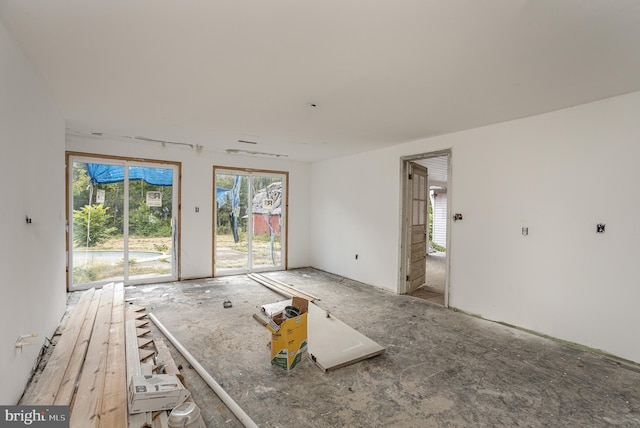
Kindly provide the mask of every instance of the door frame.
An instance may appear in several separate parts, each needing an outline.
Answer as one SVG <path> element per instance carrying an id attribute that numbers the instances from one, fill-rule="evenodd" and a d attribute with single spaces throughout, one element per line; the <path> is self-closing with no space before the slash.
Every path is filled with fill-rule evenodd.
<path id="1" fill-rule="evenodd" d="M 398 294 L 408 294 L 410 287 L 406 279 L 408 270 L 408 256 L 409 252 L 407 247 L 410 240 L 408 235 L 411 231 L 409 224 L 409 211 L 411 208 L 411 195 L 409 195 L 410 185 L 408 176 L 410 168 L 410 163 L 418 160 L 436 157 L 447 156 L 447 191 L 448 195 L 447 214 L 447 218 L 451 217 L 452 195 L 452 149 L 446 149 L 442 150 L 412 155 L 404 156 L 400 158 L 400 232 L 399 257 Z M 449 307 L 450 274 L 451 252 L 451 222 L 447 220 L 446 231 L 447 250 L 446 255 L 445 290 L 444 299 L 444 307 Z"/>
<path id="2" fill-rule="evenodd" d="M 284 188 L 285 195 L 284 206 L 284 220 L 281 232 L 284 236 L 281 241 L 283 248 L 282 254 L 283 260 L 282 266 L 276 269 L 262 268 L 253 271 L 249 265 L 246 272 L 239 272 L 242 273 L 261 272 L 281 270 L 288 270 L 288 252 L 289 246 L 288 242 L 289 236 L 288 230 L 289 212 L 289 172 L 287 171 L 245 168 L 214 165 L 212 179 L 213 183 L 212 192 L 212 224 L 211 235 L 212 239 L 211 268 L 211 277 L 216 277 L 215 266 L 216 242 L 217 208 L 217 198 L 215 197 L 216 187 L 216 174 L 228 172 L 230 173 L 237 172 L 245 173 L 249 176 L 252 174 L 267 174 L 280 175 L 284 176 L 286 182 Z M 234 271 L 227 274 L 218 274 L 218 276 L 235 275 L 239 273 Z"/>
<path id="3" fill-rule="evenodd" d="M 181 280 L 181 182 L 181 162 L 139 158 L 72 151 L 65 151 L 65 172 L 66 228 L 65 235 L 66 257 L 66 285 L 67 291 L 75 291 L 87 289 L 93 287 L 101 287 L 101 285 L 90 284 L 72 288 L 70 267 L 72 228 L 72 222 L 73 212 L 70 175 L 72 171 L 71 159 L 78 157 L 109 161 L 122 162 L 127 162 L 138 166 L 141 164 L 156 164 L 159 168 L 163 165 L 168 165 L 176 168 L 177 177 L 175 177 L 176 187 L 172 190 L 175 198 L 176 209 L 175 226 L 175 247 L 172 252 L 175 263 L 175 274 L 170 279 L 166 279 L 167 282 Z M 158 282 L 156 277 L 142 280 L 129 281 L 124 284 L 141 284 L 154 282 Z"/>

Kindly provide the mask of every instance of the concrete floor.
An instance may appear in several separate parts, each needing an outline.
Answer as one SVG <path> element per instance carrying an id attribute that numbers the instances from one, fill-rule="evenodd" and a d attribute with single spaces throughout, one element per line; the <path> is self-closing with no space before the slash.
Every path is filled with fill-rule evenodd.
<path id="1" fill-rule="evenodd" d="M 410 293 L 411 296 L 420 298 L 439 305 L 444 306 L 445 302 L 444 298 L 446 278 L 446 252 L 434 252 L 428 254 L 426 260 L 426 283 L 422 286 Z"/>
<path id="2" fill-rule="evenodd" d="M 262 304 L 280 301 L 282 297 L 244 276 L 226 277 L 126 288 L 126 296 L 156 315 L 260 427 L 428 427 L 519 426 L 537 427 L 640 426 L 640 368 L 447 309 L 415 297 L 401 296 L 311 268 L 266 274 L 322 298 L 317 303 L 338 318 L 387 348 L 386 354 L 331 372 L 323 372 L 308 360 L 289 373 L 269 364 L 270 333 L 252 318 Z M 241 427 L 240 423 L 174 349 L 170 347 L 176 361 L 183 364 L 183 373 L 208 426 Z M 223 309 L 224 300 L 232 301 L 233 308 Z M 161 335 L 155 328 L 151 334 Z"/>

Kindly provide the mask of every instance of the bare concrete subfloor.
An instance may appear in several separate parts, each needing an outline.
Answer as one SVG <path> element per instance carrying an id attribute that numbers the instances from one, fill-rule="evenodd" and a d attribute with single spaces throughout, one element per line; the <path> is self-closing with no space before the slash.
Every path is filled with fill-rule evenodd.
<path id="1" fill-rule="evenodd" d="M 446 252 L 434 252 L 428 254 L 426 260 L 426 283 L 409 294 L 414 297 L 420 298 L 439 305 L 444 306 L 445 302 L 444 299 L 446 276 Z"/>
<path id="2" fill-rule="evenodd" d="M 309 360 L 289 373 L 269 364 L 269 332 L 252 318 L 262 304 L 280 301 L 282 297 L 244 276 L 227 277 L 126 288 L 126 296 L 156 315 L 260 427 L 433 427 L 520 426 L 535 427 L 640 426 L 640 368 L 447 309 L 410 296 L 401 296 L 310 268 L 266 274 L 322 298 L 318 305 L 330 311 L 333 315 L 387 348 L 386 354 L 330 372 L 323 372 Z M 240 423 L 171 346 L 173 357 L 184 366 L 182 371 L 208 426 L 241 427 Z M 223 309 L 224 300 L 232 301 L 233 308 Z M 161 335 L 155 328 L 151 334 Z"/>

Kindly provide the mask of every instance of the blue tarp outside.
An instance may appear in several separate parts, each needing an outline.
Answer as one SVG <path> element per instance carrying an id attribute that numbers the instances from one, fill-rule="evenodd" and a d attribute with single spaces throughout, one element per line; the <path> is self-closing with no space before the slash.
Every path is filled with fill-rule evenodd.
<path id="1" fill-rule="evenodd" d="M 140 167 L 129 167 L 129 180 L 143 180 L 150 185 L 163 186 L 171 186 L 173 183 L 172 169 Z M 124 166 L 97 164 L 92 164 L 88 163 L 86 166 L 88 174 L 90 178 L 90 183 L 95 184 L 107 184 L 116 183 L 124 181 Z"/>
<path id="2" fill-rule="evenodd" d="M 124 166 L 86 163 L 86 167 L 90 180 L 90 184 L 107 184 L 116 183 L 124 181 Z M 172 169 L 141 167 L 129 167 L 129 180 L 143 180 L 150 185 L 163 186 L 169 186 L 173 185 Z M 218 187 L 216 189 L 216 197 L 219 207 L 223 206 L 229 200 L 231 204 L 231 224 L 235 243 L 239 242 L 237 230 L 237 217 L 236 209 L 239 205 L 240 201 L 241 176 L 236 176 L 233 188 L 229 189 Z"/>
<path id="3" fill-rule="evenodd" d="M 241 176 L 237 175 L 235 178 L 233 189 L 228 189 L 217 187 L 216 190 L 216 196 L 218 207 L 222 207 L 228 201 L 230 201 L 231 205 L 230 221 L 235 244 L 239 242 L 239 237 L 237 231 L 237 221 L 238 217 L 235 209 L 239 206 L 240 198 Z"/>

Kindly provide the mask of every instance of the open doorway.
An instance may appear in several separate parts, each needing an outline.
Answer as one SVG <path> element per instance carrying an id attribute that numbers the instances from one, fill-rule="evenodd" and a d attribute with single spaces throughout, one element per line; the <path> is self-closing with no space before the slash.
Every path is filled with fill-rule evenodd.
<path id="1" fill-rule="evenodd" d="M 446 307 L 448 303 L 448 273 L 449 259 L 447 250 L 448 246 L 450 177 L 450 150 L 411 156 L 402 158 L 403 182 L 403 196 L 402 207 L 403 223 L 401 253 L 402 266 L 400 281 L 400 293 L 412 295 Z M 423 212 L 427 222 L 424 232 L 418 231 L 415 225 L 419 223 Z M 426 187 L 420 184 L 423 175 L 426 175 Z M 427 200 L 423 205 L 422 200 Z M 423 233 L 424 237 L 419 236 Z"/>

